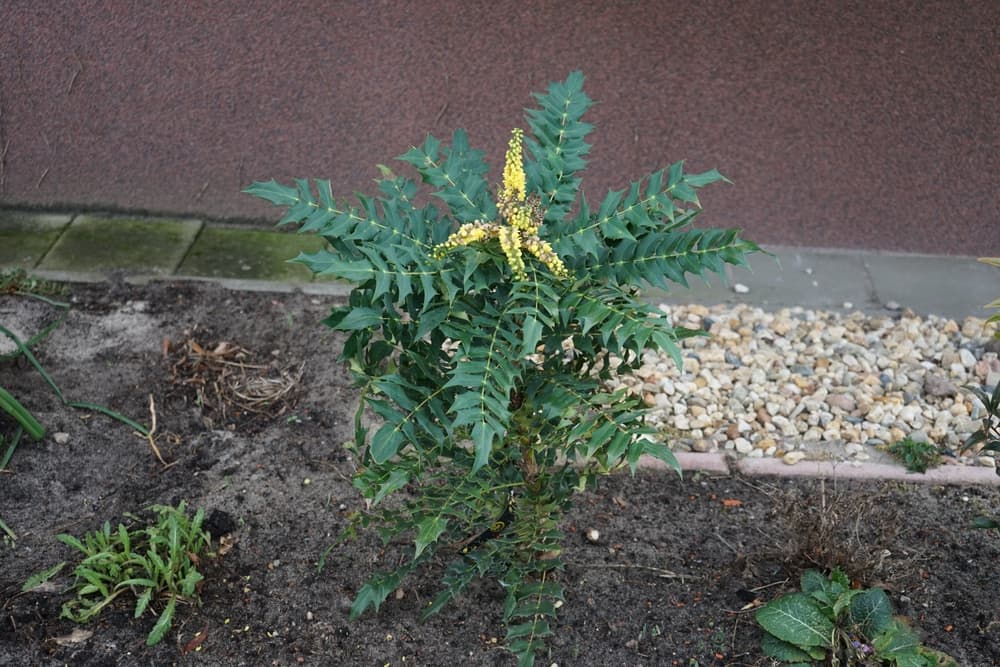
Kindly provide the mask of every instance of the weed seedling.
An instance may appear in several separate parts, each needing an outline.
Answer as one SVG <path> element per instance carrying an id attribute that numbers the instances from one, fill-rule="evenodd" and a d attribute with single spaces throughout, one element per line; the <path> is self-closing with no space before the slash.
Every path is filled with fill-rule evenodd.
<path id="1" fill-rule="evenodd" d="M 63 605 L 62 617 L 81 623 L 89 622 L 122 593 L 132 593 L 136 599 L 134 617 L 138 618 L 164 602 L 159 618 L 147 638 L 147 645 L 155 645 L 161 641 L 171 626 L 178 602 L 198 602 L 198 585 L 204 579 L 197 567 L 203 558 L 209 556 L 210 536 L 202 527 L 205 512 L 198 510 L 192 519 L 187 516 L 184 501 L 176 507 L 157 505 L 152 507 L 156 520 L 144 526 L 129 528 L 120 523 L 115 531 L 107 521 L 100 530 L 87 533 L 82 540 L 67 534 L 57 535 L 58 540 L 82 553 L 84 558 L 74 569 L 75 580 L 70 589 L 76 596 Z M 62 562 L 29 578 L 21 590 L 30 591 L 59 573 L 67 563 Z M 127 515 L 140 524 L 138 517 Z"/>
<path id="2" fill-rule="evenodd" d="M 891 602 L 882 589 L 851 589 L 848 577 L 835 568 L 828 578 L 816 570 L 804 571 L 801 578 L 801 590 L 773 600 L 756 612 L 755 618 L 765 631 L 761 645 L 764 654 L 787 665 L 804 666 L 828 659 L 832 665 L 865 665 L 872 664 L 914 667 L 958 667 L 956 662 L 945 654 L 922 646 L 914 630 L 893 614 Z"/>
<path id="3" fill-rule="evenodd" d="M 928 467 L 936 466 L 940 456 L 939 450 L 934 444 L 923 441 L 917 441 L 907 437 L 890 445 L 888 449 L 889 453 L 902 462 L 908 472 L 925 473 Z"/>

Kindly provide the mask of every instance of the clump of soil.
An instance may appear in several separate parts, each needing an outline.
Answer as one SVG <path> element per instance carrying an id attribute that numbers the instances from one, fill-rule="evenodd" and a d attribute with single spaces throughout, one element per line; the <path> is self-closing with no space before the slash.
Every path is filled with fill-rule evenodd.
<path id="1" fill-rule="evenodd" d="M 313 295 L 230 292 L 208 284 L 162 283 L 141 287 L 76 286 L 68 319 L 35 352 L 68 399 L 100 403 L 149 426 L 153 404 L 159 426 L 153 437 L 165 464 L 156 459 L 147 439 L 102 414 L 66 408 L 24 361 L 0 362 L 1 382 L 50 429 L 45 440 L 21 444 L 0 480 L 0 516 L 18 536 L 0 546 L 0 665 L 514 665 L 500 645 L 503 593 L 495 582 L 481 581 L 437 617 L 418 625 L 418 613 L 434 595 L 444 561 L 406 581 L 377 614 L 347 622 L 352 597 L 371 572 L 397 563 L 412 545 L 382 543 L 373 533 L 332 547 L 320 572 L 316 563 L 362 503 L 349 482 L 355 465 L 342 446 L 352 435 L 356 393 L 336 358 L 342 340 L 321 326 L 330 304 Z M 752 620 L 755 607 L 796 587 L 801 568 L 839 565 L 863 585 L 881 585 L 931 645 L 972 667 L 1000 664 L 1000 612 L 996 604 L 1000 574 L 1000 535 L 966 528 L 975 516 L 996 511 L 1000 489 L 719 477 L 650 473 L 609 477 L 598 490 L 582 495 L 562 526 L 569 536 L 562 579 L 568 594 L 555 640 L 539 665 L 769 665 L 758 649 L 760 632 Z M 156 616 L 134 619 L 124 598 L 87 627 L 92 636 L 72 635 L 75 625 L 59 618 L 62 592 L 20 593 L 26 577 L 73 554 L 54 537 L 63 531 L 78 535 L 155 503 L 181 501 L 207 510 L 215 537 L 228 534 L 226 555 L 203 565 L 202 605 L 180 608 L 166 641 L 150 649 L 144 642 Z M 255 405 L 239 382 L 249 378 L 280 379 L 285 372 L 294 379 L 289 390 Z M 29 326 L 33 311 L 18 297 L 0 295 L 0 321 Z M 0 416 L 0 432 L 11 433 L 12 423 Z"/>

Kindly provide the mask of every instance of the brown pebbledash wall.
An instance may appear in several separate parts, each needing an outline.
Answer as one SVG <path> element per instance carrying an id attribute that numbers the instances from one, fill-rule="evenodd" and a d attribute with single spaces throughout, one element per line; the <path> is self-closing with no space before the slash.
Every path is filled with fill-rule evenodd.
<path id="1" fill-rule="evenodd" d="M 441 137 L 462 126 L 498 170 L 510 128 L 520 124 L 531 93 L 579 68 L 587 75 L 587 92 L 594 98 L 591 167 L 584 178 L 588 200 L 682 157 L 692 171 L 716 166 L 735 182 L 706 189 L 704 225 L 744 227 L 749 237 L 767 243 L 976 255 L 1000 253 L 1000 3 L 993 1 L 799 2 L 788 0 L 607 2 L 602 0 L 349 2 L 272 0 L 268 2 L 179 1 L 5 0 L 0 6 L 0 200 L 4 206 L 91 207 L 274 221 L 277 211 L 239 191 L 253 180 L 302 176 L 330 178 L 340 195 L 370 189 L 376 163 L 387 163 L 431 132 Z"/>

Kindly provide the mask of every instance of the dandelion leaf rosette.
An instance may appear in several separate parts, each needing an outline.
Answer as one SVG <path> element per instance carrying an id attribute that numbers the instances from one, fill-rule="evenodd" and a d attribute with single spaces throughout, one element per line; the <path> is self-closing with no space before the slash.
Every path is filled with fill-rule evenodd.
<path id="1" fill-rule="evenodd" d="M 608 388 L 611 374 L 637 368 L 644 350 L 666 351 L 679 363 L 681 339 L 702 333 L 673 326 L 668 315 L 641 299 L 641 286 L 686 285 L 689 276 L 724 275 L 725 265 L 745 265 L 747 255 L 760 249 L 734 230 L 696 228 L 701 188 L 725 179 L 717 170 L 689 174 L 679 161 L 591 204 L 581 192 L 591 126 L 582 120 L 591 104 L 578 71 L 537 95 L 523 127 L 512 130 L 503 163 L 492 170 L 461 129 L 446 142 L 431 136 L 399 157 L 403 176 L 380 164 L 376 195 L 335 196 L 329 180 L 259 181 L 245 190 L 286 210 L 279 223 L 322 236 L 325 249 L 294 258 L 317 275 L 347 281 L 353 287 L 345 304 L 334 308 L 324 323 L 345 335 L 342 355 L 360 387 L 355 443 L 361 466 L 354 483 L 372 506 L 362 521 L 378 525 L 384 538 L 406 535 L 414 543 L 411 561 L 391 574 L 380 575 L 359 593 L 352 614 L 378 607 L 401 576 L 445 547 L 467 551 L 443 576 L 443 596 L 432 603 L 433 610 L 454 596 L 475 576 L 496 576 L 510 593 L 508 639 L 519 655 L 534 655 L 550 632 L 562 593 L 556 582 L 561 538 L 556 521 L 572 494 L 601 474 L 626 465 L 634 469 L 643 453 L 678 467 L 673 454 L 645 421 L 646 407 L 637 396 Z M 384 499 L 406 487 L 408 494 L 400 507 L 385 508 Z M 504 530 L 483 532 L 501 517 Z"/>

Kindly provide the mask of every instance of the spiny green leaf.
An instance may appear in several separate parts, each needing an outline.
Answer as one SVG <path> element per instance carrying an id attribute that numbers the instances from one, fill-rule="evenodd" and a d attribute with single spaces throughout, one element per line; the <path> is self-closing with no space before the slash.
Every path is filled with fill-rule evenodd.
<path id="1" fill-rule="evenodd" d="M 390 471 L 388 476 L 383 482 L 379 484 L 378 490 L 372 501 L 377 506 L 387 495 L 403 487 L 409 482 L 410 474 L 408 470 L 396 468 Z"/>
<path id="2" fill-rule="evenodd" d="M 399 585 L 403 578 L 412 568 L 415 564 L 411 563 L 394 571 L 379 573 L 375 575 L 359 590 L 350 610 L 350 619 L 354 620 L 364 613 L 368 607 L 372 607 L 377 612 L 381 604 Z"/>
<path id="3" fill-rule="evenodd" d="M 243 192 L 259 197 L 268 201 L 277 206 L 290 206 L 295 204 L 298 200 L 298 193 L 296 189 L 288 186 L 282 185 L 273 180 L 265 182 L 256 182 L 246 188 Z"/>
<path id="4" fill-rule="evenodd" d="M 415 540 L 415 557 L 419 556 L 427 546 L 436 541 L 446 528 L 448 523 L 447 519 L 439 515 L 427 517 L 417 524 L 418 531 Z"/>

